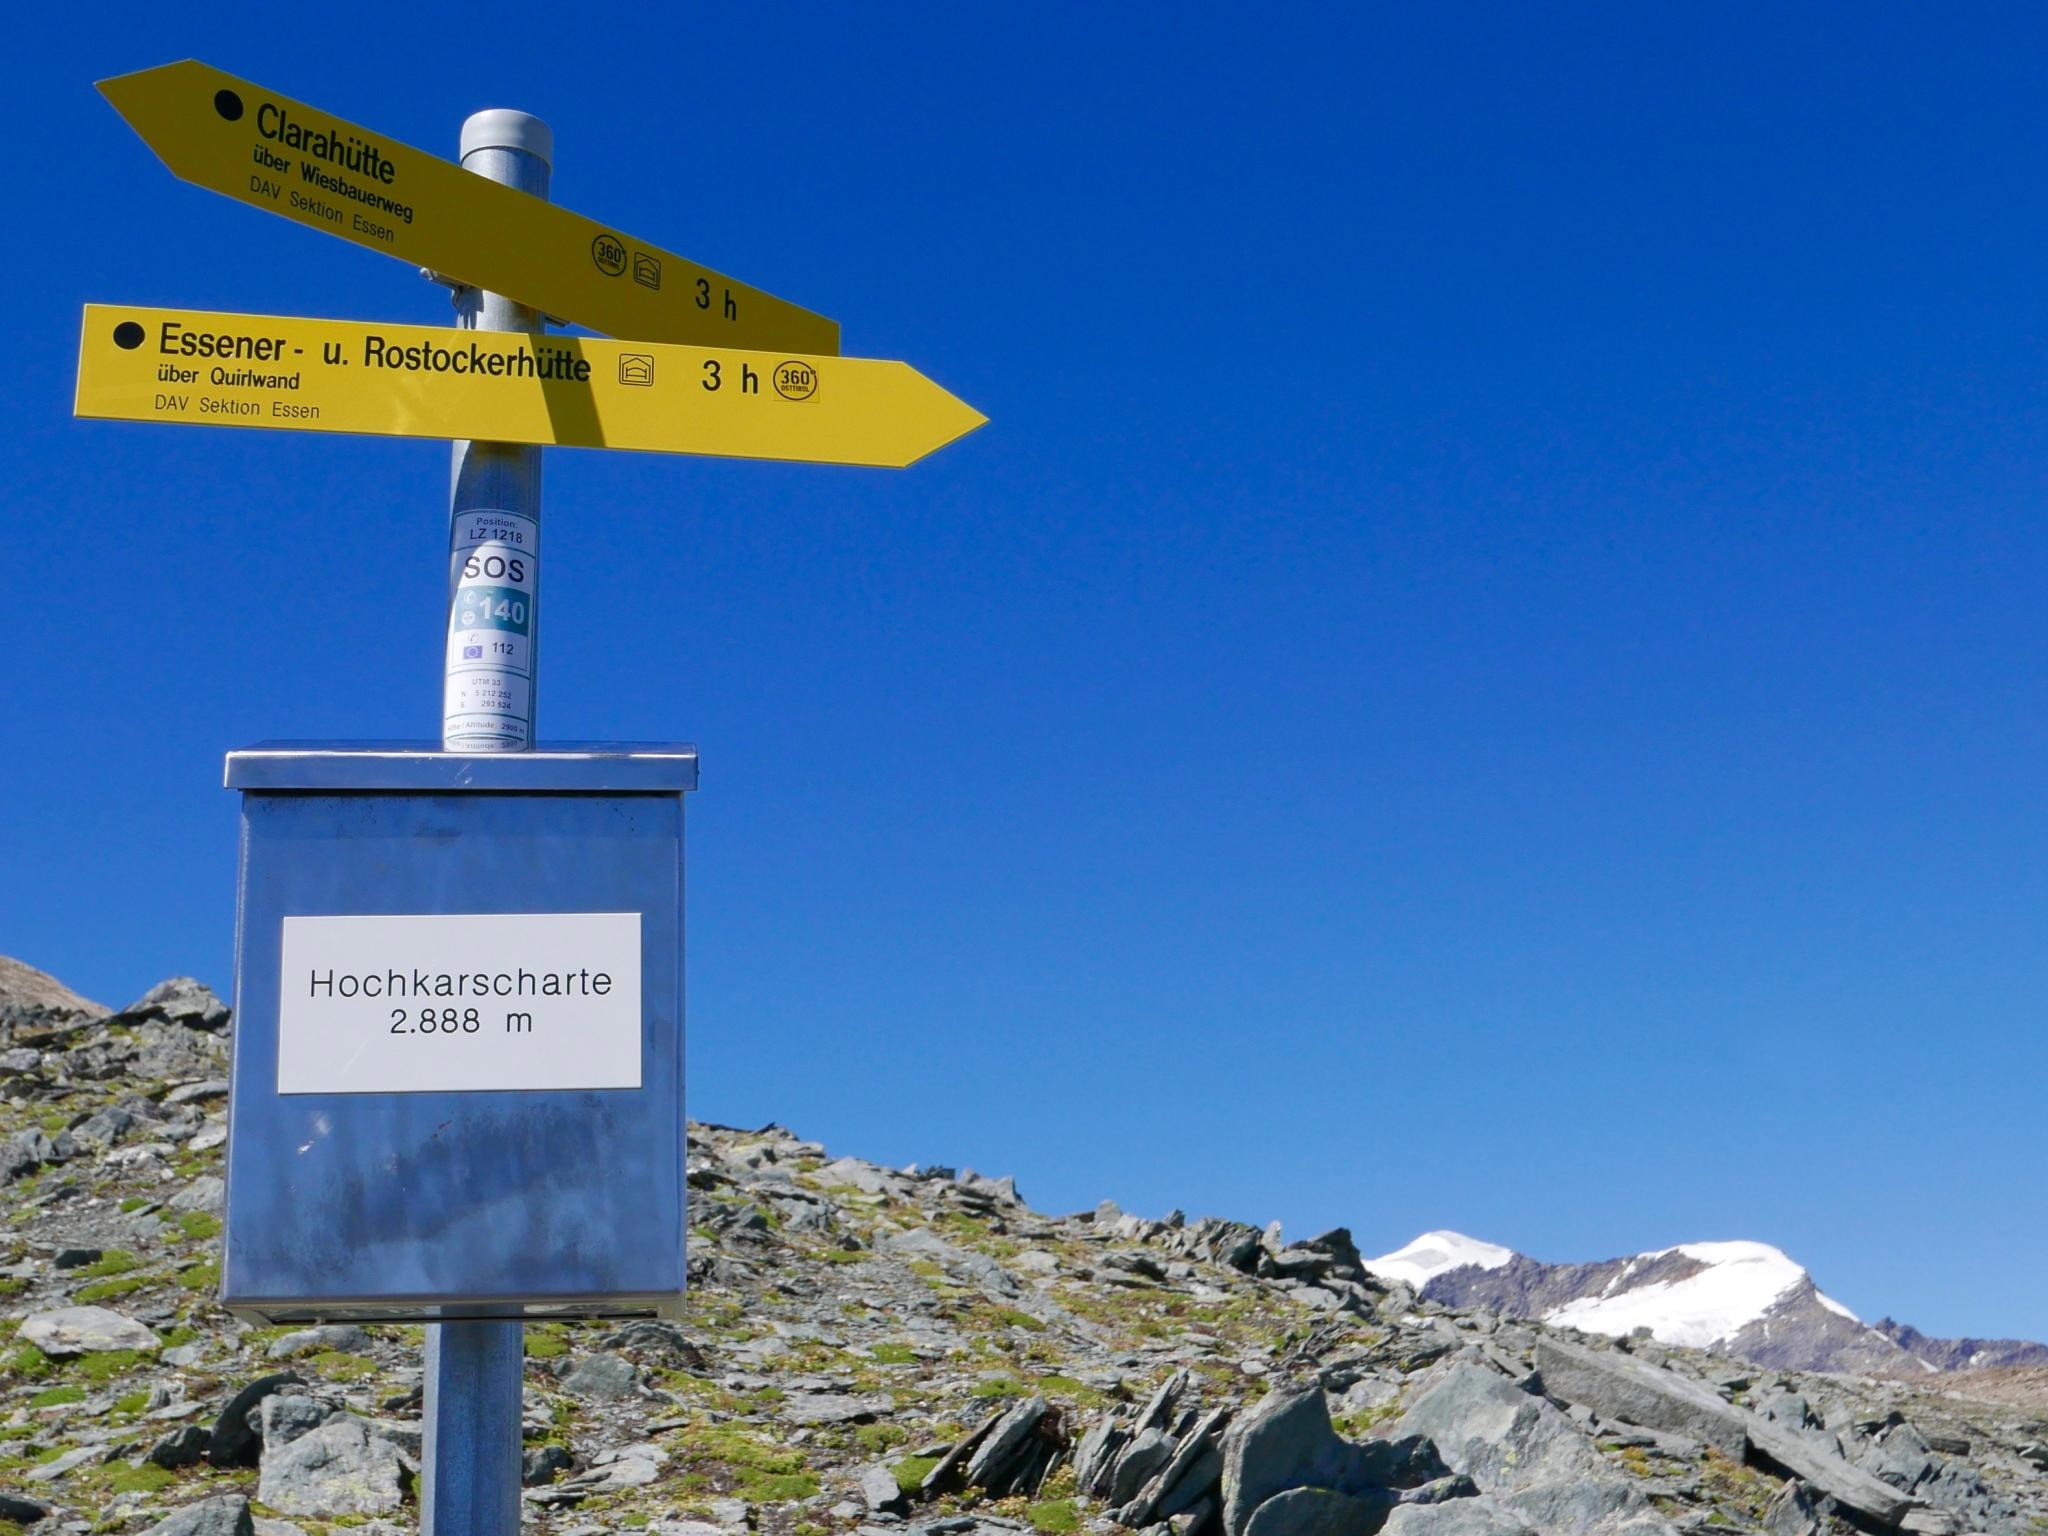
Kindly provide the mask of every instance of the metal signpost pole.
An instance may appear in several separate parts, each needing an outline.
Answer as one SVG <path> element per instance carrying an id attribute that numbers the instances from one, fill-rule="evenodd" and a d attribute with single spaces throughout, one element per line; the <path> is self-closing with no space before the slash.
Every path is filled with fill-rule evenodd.
<path id="1" fill-rule="evenodd" d="M 451 472 L 451 539 L 442 736 L 443 751 L 530 750 L 534 741 L 541 452 L 537 447 L 460 440 L 453 445 Z M 513 1321 L 452 1321 L 427 1328 L 421 1506 L 423 1536 L 515 1536 L 520 1521 L 523 1324 Z M 509 109 L 475 113 L 462 125 L 460 162 L 470 171 L 545 199 L 552 160 L 552 133 L 540 119 Z M 542 314 L 503 296 L 464 286 L 456 291 L 457 325 L 468 330 L 543 332 Z"/>
<path id="2" fill-rule="evenodd" d="M 443 750 L 524 750 L 534 744 L 541 455 L 538 447 L 460 440 L 453 445 L 451 472 L 451 565 L 442 733 Z M 466 169 L 534 196 L 547 198 L 553 136 L 545 123 L 525 113 L 501 109 L 477 113 L 464 122 L 460 161 Z M 541 335 L 545 325 L 541 312 L 498 294 L 463 286 L 456 291 L 457 325 L 464 329 Z"/>

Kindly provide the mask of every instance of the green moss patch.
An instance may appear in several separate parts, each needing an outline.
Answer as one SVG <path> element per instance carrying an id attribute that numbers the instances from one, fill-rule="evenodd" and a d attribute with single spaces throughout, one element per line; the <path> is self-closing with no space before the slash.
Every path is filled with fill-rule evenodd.
<path id="1" fill-rule="evenodd" d="M 1066 1536 L 1080 1529 L 1080 1515 L 1073 1499 L 1059 1499 L 1034 1503 L 1026 1509 L 1025 1516 L 1036 1530 L 1055 1536 Z"/>
<path id="2" fill-rule="evenodd" d="M 28 1401 L 31 1408 L 42 1408 L 83 1401 L 86 1395 L 83 1388 L 73 1385 L 58 1385 L 33 1395 Z"/>
<path id="3" fill-rule="evenodd" d="M 73 1368 L 93 1383 L 103 1384 L 126 1372 L 142 1361 L 142 1354 L 134 1350 L 118 1350 L 83 1354 L 73 1364 Z"/>
<path id="4" fill-rule="evenodd" d="M 209 1213 L 198 1211 L 180 1213 L 176 1223 L 186 1237 L 192 1239 L 206 1239 L 218 1235 L 221 1229 L 220 1220 Z"/>
<path id="5" fill-rule="evenodd" d="M 899 1489 L 907 1495 L 918 1491 L 924 1480 L 943 1458 L 935 1457 L 913 1457 L 905 1458 L 892 1469 L 896 1477 Z"/>
<path id="6" fill-rule="evenodd" d="M 376 1362 L 364 1356 L 337 1351 L 324 1351 L 312 1356 L 307 1363 L 326 1379 L 341 1381 L 357 1381 L 373 1376 L 379 1371 Z"/>
<path id="7" fill-rule="evenodd" d="M 127 1275 L 122 1277 L 100 1281 L 82 1288 L 75 1293 L 74 1300 L 80 1304 L 93 1303 L 130 1294 L 145 1288 L 154 1282 L 151 1276 L 145 1275 Z"/>

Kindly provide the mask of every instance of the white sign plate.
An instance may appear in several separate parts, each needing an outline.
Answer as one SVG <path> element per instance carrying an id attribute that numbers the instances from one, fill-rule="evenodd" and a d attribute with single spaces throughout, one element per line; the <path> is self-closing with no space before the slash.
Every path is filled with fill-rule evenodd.
<path id="1" fill-rule="evenodd" d="M 641 914 L 633 913 L 293 916 L 283 918 L 277 1085 L 280 1094 L 634 1089 L 642 1082 Z"/>

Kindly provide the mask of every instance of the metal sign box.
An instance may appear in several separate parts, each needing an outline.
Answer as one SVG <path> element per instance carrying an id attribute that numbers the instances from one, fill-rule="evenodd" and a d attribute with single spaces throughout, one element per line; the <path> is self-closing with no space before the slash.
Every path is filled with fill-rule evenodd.
<path id="1" fill-rule="evenodd" d="M 421 744 L 275 744 L 230 753 L 225 783 L 242 794 L 235 998 L 222 1298 L 233 1313 L 264 1322 L 679 1316 L 685 1278 L 686 1131 L 683 1101 L 682 796 L 697 786 L 697 756 L 690 746 L 580 745 L 493 754 L 445 753 Z"/>

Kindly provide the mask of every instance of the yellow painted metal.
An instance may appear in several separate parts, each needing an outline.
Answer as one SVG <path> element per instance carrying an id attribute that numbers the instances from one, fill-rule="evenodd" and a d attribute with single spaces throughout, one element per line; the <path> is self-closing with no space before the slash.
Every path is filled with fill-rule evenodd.
<path id="1" fill-rule="evenodd" d="M 561 207 L 470 173 L 452 161 L 415 149 L 197 61 L 188 60 L 102 81 L 98 89 L 179 178 L 608 335 L 694 345 L 729 346 L 830 355 L 841 349 L 838 323 Z"/>
<path id="2" fill-rule="evenodd" d="M 75 414 L 94 418 L 608 448 L 883 467 L 906 466 L 979 426 L 987 419 L 903 362 L 750 350 L 121 306 L 87 305 L 81 340 Z"/>

